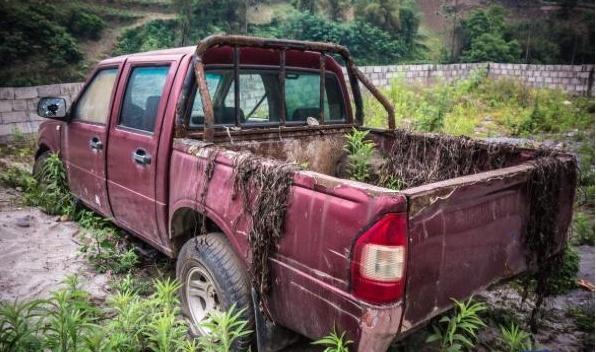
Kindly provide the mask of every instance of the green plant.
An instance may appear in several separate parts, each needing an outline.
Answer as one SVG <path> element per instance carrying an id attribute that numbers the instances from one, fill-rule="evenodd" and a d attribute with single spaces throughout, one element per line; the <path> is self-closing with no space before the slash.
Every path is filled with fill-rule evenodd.
<path id="1" fill-rule="evenodd" d="M 16 300 L 12 303 L 4 302 L 0 302 L 0 350 L 5 351 L 20 351 L 39 350 L 43 342 L 37 332 L 39 330 L 41 321 L 35 318 L 40 314 L 42 300 L 37 300 L 29 302 L 20 302 Z"/>
<path id="2" fill-rule="evenodd" d="M 346 137 L 347 144 L 342 148 L 347 154 L 348 158 L 346 168 L 351 179 L 358 181 L 364 182 L 370 179 L 371 175 L 370 165 L 370 161 L 374 153 L 375 144 L 370 140 L 365 139 L 369 132 L 370 131 L 360 131 L 353 127 L 351 133 L 347 134 Z"/>
<path id="3" fill-rule="evenodd" d="M 520 329 L 518 325 L 512 322 L 509 327 L 504 326 L 500 325 L 500 330 L 502 335 L 499 339 L 499 341 L 507 346 L 509 352 L 518 352 L 522 350 L 532 350 L 532 343 L 531 336 L 526 332 Z"/>
<path id="4" fill-rule="evenodd" d="M 477 339 L 477 330 L 486 325 L 478 315 L 487 309 L 486 304 L 479 302 L 473 302 L 471 297 L 468 301 L 460 302 L 454 299 L 452 299 L 455 304 L 455 312 L 450 316 L 444 316 L 439 319 L 437 323 L 432 324 L 433 333 L 428 336 L 425 342 L 430 343 L 437 341 L 439 342 L 440 351 L 444 351 L 455 352 L 474 347 Z"/>
<path id="5" fill-rule="evenodd" d="M 65 280 L 66 284 L 66 288 L 53 292 L 42 315 L 43 323 L 41 330 L 45 338 L 47 347 L 55 351 L 78 351 L 84 349 L 89 338 L 93 339 L 93 336 L 101 331 L 96 324 L 99 317 L 99 310 L 91 304 L 88 292 L 81 290 L 76 276 L 70 276 Z"/>
<path id="6" fill-rule="evenodd" d="M 220 352 L 224 352 L 231 351 L 235 340 L 253 332 L 246 329 L 248 321 L 239 319 L 244 310 L 240 310 L 236 311 L 235 304 L 226 312 L 210 314 L 209 318 L 201 323 L 201 327 L 211 333 L 208 335 L 203 335 L 198 338 L 199 344 L 205 351 Z"/>
<path id="7" fill-rule="evenodd" d="M 595 238 L 594 221 L 589 219 L 585 214 L 580 212 L 575 215 L 572 222 L 572 226 L 573 242 L 577 245 L 589 245 L 594 246 Z"/>
<path id="8" fill-rule="evenodd" d="M 584 334 L 582 341 L 583 341 L 583 350 L 588 351 L 594 350 L 594 343 L 595 341 L 594 337 L 595 327 L 594 308 L 589 306 L 573 306 L 568 308 L 565 315 L 572 317 L 577 330 Z"/>
<path id="9" fill-rule="evenodd" d="M 386 176 L 381 176 L 380 179 L 379 184 L 383 187 L 385 187 L 394 190 L 400 190 L 404 188 L 404 184 L 403 181 L 393 175 L 390 175 Z"/>
<path id="10" fill-rule="evenodd" d="M 571 244 L 567 243 L 562 258 L 562 265 L 558 266 L 558 270 L 552 274 L 548 281 L 548 286 L 549 284 L 551 294 L 556 295 L 566 294 L 571 290 L 575 288 L 578 276 L 580 256 L 576 249 L 575 250 Z"/>
<path id="11" fill-rule="evenodd" d="M 111 224 L 110 220 L 101 216 L 90 210 L 84 208 L 77 211 L 75 215 L 75 219 L 83 228 L 87 230 L 84 234 L 84 243 L 80 249 L 94 268 L 96 270 L 101 273 L 109 271 L 118 274 L 128 272 L 140 262 L 132 244 L 127 239 L 128 235 L 122 230 Z"/>
<path id="12" fill-rule="evenodd" d="M 325 347 L 324 352 L 349 352 L 348 346 L 353 343 L 353 341 L 345 339 L 345 332 L 342 332 L 341 335 L 338 334 L 335 327 L 334 327 L 333 331 L 327 335 L 311 343 L 313 345 L 317 345 Z"/>
<path id="13" fill-rule="evenodd" d="M 59 215 L 66 214 L 72 216 L 74 211 L 73 197 L 69 191 L 66 176 L 66 172 L 63 164 L 57 153 L 51 153 L 43 163 L 40 174 L 35 175 L 38 181 L 38 185 L 37 189 L 32 189 L 27 200 L 29 204 L 39 206 L 47 213 L 51 215 Z"/>

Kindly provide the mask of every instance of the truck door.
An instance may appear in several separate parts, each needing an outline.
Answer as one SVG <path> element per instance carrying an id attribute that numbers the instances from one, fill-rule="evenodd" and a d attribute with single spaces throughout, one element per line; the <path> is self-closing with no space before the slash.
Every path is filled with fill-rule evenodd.
<path id="1" fill-rule="evenodd" d="M 65 127 L 64 140 L 62 152 L 66 167 L 70 190 L 88 206 L 108 217 L 112 215 L 106 191 L 106 159 L 107 127 L 112 106 L 113 97 L 116 79 L 118 75 L 118 67 L 99 67 L 95 72 L 71 110 L 72 121 Z"/>
<path id="2" fill-rule="evenodd" d="M 158 248 L 164 243 L 160 238 L 157 221 L 156 193 L 158 150 L 164 112 L 176 70 L 177 62 L 167 57 L 159 57 L 161 61 L 133 58 L 128 59 L 122 75 L 125 79 L 121 80 L 116 101 L 118 105 L 118 113 L 113 115 L 110 130 L 107 164 L 108 192 L 114 217 L 121 226 L 138 235 Z"/>

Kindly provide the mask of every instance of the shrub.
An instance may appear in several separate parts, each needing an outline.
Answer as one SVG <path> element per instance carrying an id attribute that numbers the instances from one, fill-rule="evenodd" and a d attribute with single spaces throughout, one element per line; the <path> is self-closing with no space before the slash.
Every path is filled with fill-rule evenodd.
<path id="1" fill-rule="evenodd" d="M 477 338 L 477 330 L 486 325 L 478 315 L 487 309 L 485 303 L 473 302 L 471 297 L 468 301 L 460 302 L 452 298 L 456 307 L 454 313 L 450 316 L 445 315 L 432 325 L 433 333 L 429 335 L 425 342 L 430 343 L 438 341 L 440 350 L 452 352 L 461 351 L 474 348 Z"/>
<path id="2" fill-rule="evenodd" d="M 572 231 L 572 238 L 573 242 L 577 245 L 587 245 L 594 246 L 595 242 L 595 236 L 594 221 L 589 219 L 584 213 L 578 213 L 574 216 L 571 227 Z"/>

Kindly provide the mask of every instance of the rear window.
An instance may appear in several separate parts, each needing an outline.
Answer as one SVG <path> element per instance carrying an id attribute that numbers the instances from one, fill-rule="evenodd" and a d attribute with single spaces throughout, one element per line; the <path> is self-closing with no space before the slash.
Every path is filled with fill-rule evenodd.
<path id="1" fill-rule="evenodd" d="M 236 119 L 241 126 L 262 125 L 279 125 L 281 120 L 282 102 L 284 98 L 286 103 L 286 124 L 304 124 L 308 117 L 319 118 L 319 106 L 320 76 L 319 72 L 291 70 L 287 70 L 285 82 L 285 97 L 282 98 L 282 83 L 279 76 L 279 72 L 274 70 L 259 70 L 241 69 L 238 82 L 238 97 L 239 109 L 235 109 L 236 93 L 234 75 L 234 69 L 225 69 L 207 70 L 206 75 L 206 80 L 213 106 L 216 126 L 236 125 Z M 345 122 L 346 116 L 343 96 L 337 77 L 332 73 L 327 73 L 325 79 L 324 121 L 331 122 Z M 189 123 L 189 128 L 201 128 L 204 123 L 203 106 L 198 89 L 194 95 Z"/>

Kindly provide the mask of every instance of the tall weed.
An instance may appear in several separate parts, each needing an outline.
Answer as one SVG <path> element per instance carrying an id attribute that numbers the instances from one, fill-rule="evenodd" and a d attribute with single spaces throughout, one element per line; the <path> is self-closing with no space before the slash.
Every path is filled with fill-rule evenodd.
<path id="1" fill-rule="evenodd" d="M 486 325 L 478 315 L 487 309 L 485 303 L 473 302 L 471 297 L 468 301 L 460 302 L 454 299 L 456 307 L 453 316 L 444 316 L 438 320 L 438 322 L 432 325 L 433 333 L 428 336 L 425 342 L 430 343 L 438 341 L 440 351 L 456 352 L 474 348 L 477 338 L 477 330 Z"/>

